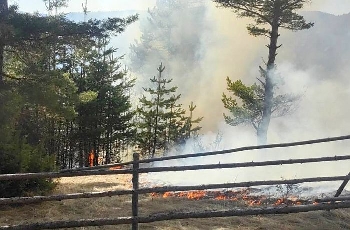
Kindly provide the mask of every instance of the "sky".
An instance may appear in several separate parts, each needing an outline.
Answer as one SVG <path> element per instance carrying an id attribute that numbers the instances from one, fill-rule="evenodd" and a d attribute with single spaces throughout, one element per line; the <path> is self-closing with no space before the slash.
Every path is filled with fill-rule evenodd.
<path id="1" fill-rule="evenodd" d="M 89 11 L 108 11 L 129 10 L 144 10 L 153 7 L 155 4 L 156 0 L 88 0 L 87 6 Z M 42 12 L 46 12 L 46 9 L 43 0 L 9 0 L 9 4 L 17 3 L 21 11 L 29 12 L 33 12 L 37 11 Z M 69 5 L 67 9 L 64 10 L 67 12 L 81 12 L 83 2 L 85 5 L 85 0 L 70 0 Z"/>
<path id="2" fill-rule="evenodd" d="M 127 10 L 145 10 L 148 8 L 152 8 L 155 4 L 156 0 L 88 0 L 88 10 L 93 11 L 104 11 Z M 321 11 L 337 15 L 345 14 L 350 12 L 350 0 L 313 0 L 311 5 L 305 9 L 310 10 L 314 10 Z M 29 12 L 33 12 L 37 11 L 41 12 L 45 12 L 45 6 L 42 0 L 9 0 L 9 4 L 17 3 L 19 6 L 21 11 Z M 82 3 L 85 3 L 85 0 L 69 0 L 69 7 L 65 11 L 73 12 L 77 12 L 82 11 Z"/>

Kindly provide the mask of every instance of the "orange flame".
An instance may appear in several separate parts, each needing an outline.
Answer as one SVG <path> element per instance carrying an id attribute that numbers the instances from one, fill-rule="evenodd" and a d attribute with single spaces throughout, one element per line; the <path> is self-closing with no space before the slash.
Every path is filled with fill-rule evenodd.
<path id="1" fill-rule="evenodd" d="M 121 169 L 124 167 L 122 166 L 113 166 L 115 167 L 110 167 L 109 170 L 116 170 Z"/>
<path id="2" fill-rule="evenodd" d="M 301 200 L 297 197 L 291 197 L 285 198 L 287 197 L 280 198 L 274 201 L 273 199 L 269 199 L 265 196 L 261 195 L 249 195 L 249 189 L 243 189 L 245 190 L 233 191 L 211 191 L 213 190 L 205 191 L 198 190 L 194 191 L 173 192 L 157 193 L 153 193 L 150 195 L 166 198 L 171 198 L 169 197 L 178 198 L 185 198 L 193 200 L 211 199 L 225 201 L 225 200 L 230 201 L 236 202 L 243 201 L 246 205 L 251 206 L 258 206 L 263 204 L 267 204 L 271 203 L 277 206 L 280 205 L 300 205 L 305 204 L 306 200 Z"/>

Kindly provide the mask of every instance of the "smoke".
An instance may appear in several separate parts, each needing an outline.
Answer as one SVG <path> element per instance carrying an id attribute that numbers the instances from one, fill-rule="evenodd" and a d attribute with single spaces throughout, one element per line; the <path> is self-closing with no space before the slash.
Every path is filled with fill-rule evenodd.
<path id="1" fill-rule="evenodd" d="M 178 186 L 210 184 L 231 183 L 250 181 L 293 179 L 312 177 L 322 177 L 347 175 L 349 171 L 349 165 L 347 161 L 341 162 L 329 162 L 272 166 L 243 168 L 200 170 L 177 172 L 165 172 L 144 174 L 140 179 L 148 186 L 159 186 L 163 185 Z M 228 154 L 203 157 L 179 159 L 162 162 L 156 162 L 151 166 L 156 167 L 192 165 L 220 164 L 229 163 L 254 162 L 303 158 L 320 157 L 349 154 L 345 150 L 348 144 L 344 142 L 338 142 L 336 143 L 326 143 L 309 146 L 300 146 L 296 147 L 246 151 Z M 200 137 L 200 140 L 192 139 L 187 142 L 180 151 L 176 150 L 169 151 L 166 155 L 177 155 L 219 150 L 230 149 L 245 146 L 255 145 L 255 136 L 248 130 L 241 127 L 235 127 L 234 130 L 228 128 L 222 123 L 221 125 L 224 131 L 220 132 L 222 139 L 218 138 L 218 135 L 210 132 Z M 301 196 L 318 196 L 322 193 L 327 193 L 332 196 L 342 182 L 322 182 L 318 183 L 303 183 L 300 187 L 303 191 Z M 307 193 L 304 189 L 308 189 Z M 350 186 L 347 186 L 348 191 Z"/>
<path id="2" fill-rule="evenodd" d="M 305 10 L 312 11 L 316 10 L 324 12 L 327 12 L 335 15 L 339 15 L 346 14 L 350 12 L 350 2 L 347 0 L 313 0 L 311 4 L 306 5 Z"/>
<path id="3" fill-rule="evenodd" d="M 241 79 L 246 84 L 253 84 L 259 76 L 258 66 L 263 65 L 267 57 L 266 39 L 252 37 L 246 32 L 247 19 L 238 18 L 228 9 L 216 8 L 214 3 L 209 1 L 203 4 L 203 13 L 199 14 L 201 23 L 192 20 L 191 11 L 186 11 L 181 15 L 172 15 L 178 24 L 177 29 L 171 33 L 170 40 L 176 44 L 182 45 L 187 52 L 182 51 L 169 59 L 167 76 L 173 79 L 181 94 L 183 105 L 193 101 L 197 106 L 194 116 L 205 116 L 202 122 L 203 132 L 199 139 L 189 140 L 180 152 L 174 150 L 167 153 L 169 155 L 190 153 L 228 149 L 256 144 L 255 130 L 249 126 L 232 127 L 224 123 L 223 114 L 225 110 L 221 101 L 221 94 L 226 91 L 226 75 L 233 80 Z M 341 40 L 346 40 L 350 30 L 339 32 L 336 27 L 329 28 L 329 22 L 336 26 L 346 18 L 317 13 L 305 13 L 307 19 L 316 22 L 315 28 L 309 30 L 294 33 L 282 30 L 280 41 L 283 45 L 277 57 L 278 71 L 286 83 L 277 89 L 282 93 L 300 94 L 301 98 L 296 105 L 296 110 L 292 113 L 272 120 L 268 134 L 269 143 L 278 143 L 345 135 L 349 134 L 350 127 L 349 116 L 350 83 L 347 75 L 349 68 L 341 64 L 350 51 L 349 45 Z M 349 162 L 334 162 L 233 169 L 207 170 L 148 174 L 145 180 L 156 184 L 187 185 L 262 180 L 345 175 L 349 174 Z M 155 164 L 154 166 L 167 166 L 224 163 L 274 160 L 279 159 L 304 158 L 341 155 L 346 155 L 349 141 L 281 149 L 253 151 L 216 156 L 170 161 Z M 139 84 L 146 85 L 149 78 L 155 74 L 145 76 L 138 73 Z M 325 183 L 331 190 L 335 190 L 340 183 Z M 157 61 L 157 56 L 149 56 L 146 60 Z M 337 47 L 340 42 L 345 47 Z M 335 36 L 339 39 L 334 43 Z"/>

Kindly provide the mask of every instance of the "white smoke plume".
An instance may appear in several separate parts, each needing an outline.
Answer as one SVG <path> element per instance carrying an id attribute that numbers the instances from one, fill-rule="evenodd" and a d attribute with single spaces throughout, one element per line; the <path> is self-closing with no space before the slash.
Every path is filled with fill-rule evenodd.
<path id="1" fill-rule="evenodd" d="M 197 105 L 196 116 L 205 116 L 202 123 L 203 129 L 200 144 L 194 140 L 189 140 L 180 153 L 176 152 L 170 152 L 166 154 L 181 154 L 228 149 L 256 144 L 255 130 L 249 126 L 232 127 L 225 124 L 222 115 L 225 111 L 221 101 L 221 96 L 226 88 L 225 77 L 229 76 L 233 80 L 241 79 L 246 84 L 254 83 L 259 73 L 258 68 L 267 58 L 266 39 L 249 36 L 245 28 L 249 20 L 238 18 L 228 9 L 219 9 L 209 0 L 205 5 L 206 9 L 204 19 L 207 25 L 197 32 L 201 34 L 197 51 L 199 58 L 196 63 L 188 63 L 192 68 L 187 71 L 184 78 L 183 62 L 174 59 L 168 64 L 173 71 L 170 76 L 179 88 L 184 105 L 192 101 Z M 345 54 L 334 55 L 332 51 L 337 45 L 332 42 L 334 33 L 325 33 L 328 27 L 327 22 L 337 24 L 343 18 L 327 15 L 332 19 L 322 20 L 328 16 L 321 13 L 306 13 L 308 20 L 315 19 L 316 26 L 308 31 L 293 33 L 281 30 L 281 40 L 283 45 L 277 58 L 278 69 L 286 84 L 280 87 L 281 92 L 301 94 L 301 98 L 294 113 L 272 120 L 268 134 L 269 143 L 290 142 L 350 134 L 349 112 L 350 86 L 348 74 L 348 67 L 339 64 L 350 50 L 348 44 L 340 43 L 347 47 L 340 48 Z M 350 169 L 348 160 L 341 162 L 333 162 L 234 169 L 208 170 L 149 174 L 145 179 L 156 184 L 184 185 L 250 181 L 254 180 L 287 179 L 310 177 L 347 175 Z M 348 149 L 350 141 L 339 142 L 281 149 L 253 151 L 217 156 L 168 161 L 163 163 L 155 163 L 154 166 L 166 166 L 274 160 L 279 159 L 304 158 L 341 155 L 349 154 Z M 178 18 L 180 25 L 186 25 L 189 31 L 198 29 L 195 22 L 181 20 L 180 14 Z M 331 190 L 336 190 L 341 182 L 327 183 Z M 182 33 L 172 33 L 172 40 L 181 39 Z M 345 41 L 349 29 L 340 35 Z M 318 43 L 319 39 L 330 42 L 325 44 Z M 217 141 L 218 132 L 221 136 L 220 142 Z M 328 59 L 321 55 L 329 55 Z M 152 76 L 145 76 L 146 80 Z"/>

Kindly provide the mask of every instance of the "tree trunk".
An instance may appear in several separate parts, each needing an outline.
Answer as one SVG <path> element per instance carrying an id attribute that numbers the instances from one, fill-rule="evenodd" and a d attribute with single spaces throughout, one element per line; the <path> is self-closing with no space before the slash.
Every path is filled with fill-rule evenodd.
<path id="1" fill-rule="evenodd" d="M 257 130 L 258 145 L 262 145 L 267 144 L 267 133 L 271 118 L 273 101 L 274 91 L 274 82 L 273 77 L 274 79 L 275 59 L 277 54 L 276 52 L 278 48 L 277 43 L 279 35 L 278 33 L 279 25 L 279 17 L 280 16 L 276 15 L 272 25 L 270 41 L 270 44 L 268 45 L 269 51 L 266 74 L 265 89 L 264 87 L 265 93 L 262 120 Z"/>
<path id="2" fill-rule="evenodd" d="M 7 38 L 5 38 L 7 27 L 6 23 L 8 16 L 8 1 L 6 0 L 0 0 L 0 42 L 0 85 L 4 84 L 3 83 L 3 76 L 4 62 L 4 58 L 5 40 Z"/>

